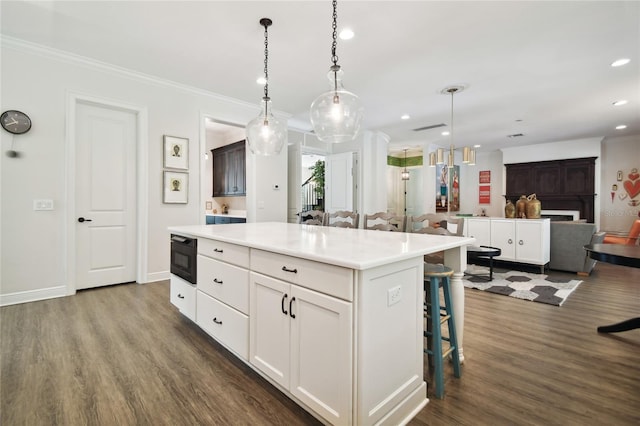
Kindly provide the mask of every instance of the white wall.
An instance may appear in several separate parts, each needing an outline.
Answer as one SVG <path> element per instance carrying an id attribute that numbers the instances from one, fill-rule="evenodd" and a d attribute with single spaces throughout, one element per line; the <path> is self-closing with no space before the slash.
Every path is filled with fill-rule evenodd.
<path id="1" fill-rule="evenodd" d="M 195 89 L 119 69 L 3 37 L 1 55 L 2 110 L 17 109 L 28 113 L 34 122 L 30 133 L 13 138 L 14 148 L 23 154 L 19 159 L 1 155 L 2 186 L 1 223 L 0 231 L 2 246 L 0 304 L 7 300 L 7 295 L 21 294 L 35 300 L 50 289 L 66 285 L 70 271 L 65 270 L 66 236 L 65 224 L 69 216 L 75 214 L 66 209 L 65 160 L 67 156 L 65 144 L 66 95 L 71 92 L 145 108 L 148 113 L 148 237 L 147 282 L 168 277 L 169 251 L 168 225 L 201 224 L 202 216 L 200 177 L 202 167 L 200 141 L 201 113 L 225 122 L 243 125 L 258 115 L 259 107 Z M 265 208 L 253 210 L 252 220 L 286 220 L 286 154 L 264 162 L 254 159 L 247 164 L 254 176 L 252 192 L 262 194 Z M 166 134 L 188 138 L 190 142 L 189 163 L 189 203 L 185 205 L 162 204 L 162 137 Z M 54 200 L 55 210 L 33 212 L 33 199 L 48 198 Z M 5 132 L 1 133 L 2 152 L 11 149 L 12 136 Z M 278 181 L 285 189 L 275 194 L 265 188 Z M 271 176 L 263 182 L 256 182 L 255 176 Z"/>
<path id="2" fill-rule="evenodd" d="M 640 170 L 640 135 L 604 139 L 602 145 L 602 157 L 600 203 L 601 216 L 600 221 L 600 230 L 622 233 L 628 233 L 633 221 L 640 217 L 640 204 L 634 206 L 630 204 L 631 200 L 624 188 L 624 181 L 629 180 L 628 176 L 633 168 Z M 622 181 L 617 180 L 618 171 L 622 171 L 623 177 Z M 613 184 L 617 185 L 617 192 L 612 190 Z M 640 195 L 635 197 L 635 200 L 640 201 Z M 614 191 L 613 200 L 611 196 Z M 620 199 L 626 195 L 625 199 Z"/>

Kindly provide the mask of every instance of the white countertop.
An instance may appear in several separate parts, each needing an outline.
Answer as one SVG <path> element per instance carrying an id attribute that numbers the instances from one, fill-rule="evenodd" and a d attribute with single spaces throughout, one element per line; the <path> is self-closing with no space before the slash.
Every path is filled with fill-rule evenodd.
<path id="1" fill-rule="evenodd" d="M 235 224 L 214 227 L 203 225 L 168 227 L 171 233 L 200 238 L 206 238 L 297 257 L 359 270 L 363 270 L 431 253 L 475 243 L 475 238 L 379 231 L 284 223 L 280 222 L 263 222 L 261 223 Z"/>

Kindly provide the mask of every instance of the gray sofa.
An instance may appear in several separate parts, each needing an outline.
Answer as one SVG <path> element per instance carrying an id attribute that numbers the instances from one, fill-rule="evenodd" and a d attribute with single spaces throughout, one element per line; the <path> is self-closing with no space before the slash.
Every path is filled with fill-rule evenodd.
<path id="1" fill-rule="evenodd" d="M 604 240 L 605 232 L 596 232 L 596 227 L 594 223 L 558 221 L 552 221 L 550 224 L 550 260 L 549 269 L 575 272 L 581 275 L 589 275 L 595 265 L 596 261 L 589 258 L 584 249 L 584 245 L 600 243 Z"/>

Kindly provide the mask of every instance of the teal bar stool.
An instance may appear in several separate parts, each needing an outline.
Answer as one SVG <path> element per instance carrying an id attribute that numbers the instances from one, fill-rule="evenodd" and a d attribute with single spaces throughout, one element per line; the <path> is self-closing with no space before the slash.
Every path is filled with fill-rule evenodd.
<path id="1" fill-rule="evenodd" d="M 424 263 L 425 314 L 427 318 L 427 325 L 424 335 L 428 340 L 427 347 L 424 351 L 428 356 L 430 372 L 433 372 L 435 383 L 435 397 L 441 400 L 444 396 L 444 366 L 443 360 L 450 355 L 453 363 L 454 376 L 458 379 L 461 375 L 459 355 L 450 285 L 450 279 L 454 271 L 450 268 L 440 264 L 434 264 Z M 442 325 L 447 322 L 449 338 L 442 335 Z M 441 286 L 444 294 L 444 306 L 440 304 L 439 290 Z M 443 340 L 449 343 L 448 348 L 443 349 Z"/>

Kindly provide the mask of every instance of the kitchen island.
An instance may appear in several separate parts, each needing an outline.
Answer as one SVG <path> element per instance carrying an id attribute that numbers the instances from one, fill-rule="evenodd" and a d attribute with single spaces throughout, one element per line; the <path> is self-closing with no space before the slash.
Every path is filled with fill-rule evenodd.
<path id="1" fill-rule="evenodd" d="M 176 276 L 171 279 L 171 301 L 208 333 L 288 396 L 325 423 L 365 425 L 372 424 L 404 424 L 415 416 L 428 402 L 423 374 L 423 255 L 445 250 L 445 263 L 456 271 L 452 283 L 461 359 L 464 316 L 464 292 L 461 280 L 466 264 L 466 246 L 474 242 L 474 238 L 375 231 L 281 223 L 250 223 L 219 226 L 191 226 L 169 227 L 171 233 L 197 239 L 197 285 L 192 285 Z"/>

